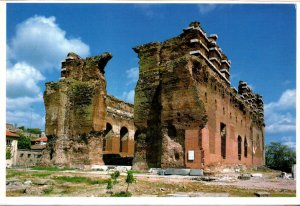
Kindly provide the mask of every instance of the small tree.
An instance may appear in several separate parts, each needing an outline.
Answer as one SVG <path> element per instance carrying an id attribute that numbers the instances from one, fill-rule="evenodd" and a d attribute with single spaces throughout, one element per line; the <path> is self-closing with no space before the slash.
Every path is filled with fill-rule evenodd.
<path id="1" fill-rule="evenodd" d="M 110 178 L 109 180 L 108 178 L 107 187 L 107 188 L 110 192 L 110 194 L 112 194 L 113 182 L 114 181 Z"/>
<path id="2" fill-rule="evenodd" d="M 27 137 L 21 134 L 19 135 L 20 137 L 18 140 L 18 149 L 30 149 L 31 147 L 31 142 L 30 138 Z"/>
<path id="3" fill-rule="evenodd" d="M 127 173 L 126 181 L 127 185 L 127 188 L 126 193 L 128 193 L 129 187 L 129 185 L 133 183 L 134 181 L 135 183 L 135 179 L 133 175 L 133 171 L 129 170 Z"/>
<path id="4" fill-rule="evenodd" d="M 115 171 L 115 172 L 111 174 L 111 179 L 113 180 L 113 184 L 116 184 L 117 183 L 117 179 L 120 175 L 120 172 L 119 171 Z"/>
<path id="5" fill-rule="evenodd" d="M 266 164 L 269 168 L 277 170 L 285 171 L 286 172 L 290 172 L 291 170 L 292 165 L 296 163 L 296 152 L 287 146 L 282 144 L 278 142 L 271 142 L 266 148 Z"/>

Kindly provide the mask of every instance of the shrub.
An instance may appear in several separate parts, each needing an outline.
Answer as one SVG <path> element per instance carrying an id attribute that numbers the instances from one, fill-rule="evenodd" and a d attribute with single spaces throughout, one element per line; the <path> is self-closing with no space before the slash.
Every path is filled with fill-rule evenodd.
<path id="1" fill-rule="evenodd" d="M 126 193 L 128 193 L 129 185 L 133 183 L 134 181 L 135 183 L 135 179 L 133 175 L 133 170 L 132 172 L 131 170 L 127 172 L 126 182 L 127 184 L 127 188 Z"/>
<path id="2" fill-rule="evenodd" d="M 7 148 L 6 151 L 6 159 L 11 159 L 12 157 L 11 149 L 9 148 Z"/>
<path id="3" fill-rule="evenodd" d="M 266 164 L 269 168 L 277 170 L 279 170 L 287 172 L 291 172 L 292 165 L 296 163 L 296 152 L 287 146 L 282 144 L 278 142 L 271 142 L 271 144 L 266 147 Z"/>
<path id="4" fill-rule="evenodd" d="M 133 195 L 129 192 L 127 192 L 121 191 L 123 192 L 116 193 L 111 195 L 111 197 L 130 197 Z"/>

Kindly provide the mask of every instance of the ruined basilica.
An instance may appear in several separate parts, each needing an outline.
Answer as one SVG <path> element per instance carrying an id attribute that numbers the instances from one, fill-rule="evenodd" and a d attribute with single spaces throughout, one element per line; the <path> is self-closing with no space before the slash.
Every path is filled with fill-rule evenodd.
<path id="1" fill-rule="evenodd" d="M 264 117 L 262 97 L 252 91 L 246 82 L 240 81 L 237 90 L 230 85 L 230 62 L 217 43 L 218 35 L 207 35 L 198 22 L 192 22 L 179 36 L 162 42 L 154 42 L 133 48 L 139 58 L 139 79 L 136 86 L 134 105 L 125 102 L 106 93 L 105 66 L 112 57 L 111 53 L 105 53 L 99 56 L 82 59 L 74 53 L 69 53 L 61 66 L 61 79 L 57 82 L 46 83 L 46 90 L 44 94 L 44 99 L 46 110 L 46 133 L 49 143 L 42 156 L 41 164 L 52 165 L 63 165 L 68 167 L 89 168 L 96 165 L 111 164 L 117 164 L 132 165 L 134 169 L 145 170 L 149 168 L 202 168 L 239 165 L 250 167 L 264 165 Z"/>

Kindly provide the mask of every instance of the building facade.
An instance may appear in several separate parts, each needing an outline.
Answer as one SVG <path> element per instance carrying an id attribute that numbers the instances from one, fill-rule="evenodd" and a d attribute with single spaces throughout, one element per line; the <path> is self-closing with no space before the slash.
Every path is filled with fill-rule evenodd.
<path id="1" fill-rule="evenodd" d="M 66 59 L 62 62 L 61 73 L 61 77 L 59 81 L 46 83 L 46 90 L 44 94 L 44 100 L 46 111 L 46 133 L 48 140 L 47 146 L 43 153 L 41 164 L 52 165 L 63 165 L 68 167 L 89 168 L 96 165 L 111 164 L 131 164 L 134 153 L 134 140 L 135 127 L 133 121 L 133 105 L 127 103 L 107 94 L 106 89 L 106 80 L 104 74 L 104 68 L 112 56 L 109 52 L 98 56 L 82 59 L 74 53 L 69 53 Z"/>
<path id="2" fill-rule="evenodd" d="M 246 82 L 240 81 L 238 90 L 230 85 L 230 62 L 222 50 L 217 44 L 217 35 L 207 35 L 198 22 L 192 22 L 179 36 L 162 42 L 155 42 L 139 46 L 133 49 L 139 55 L 139 79 L 135 90 L 134 121 L 139 134 L 136 138 L 136 150 L 133 165 L 135 169 L 146 169 L 150 167 L 201 168 L 236 165 L 255 166 L 264 165 L 264 118 L 262 97 L 252 91 Z"/>

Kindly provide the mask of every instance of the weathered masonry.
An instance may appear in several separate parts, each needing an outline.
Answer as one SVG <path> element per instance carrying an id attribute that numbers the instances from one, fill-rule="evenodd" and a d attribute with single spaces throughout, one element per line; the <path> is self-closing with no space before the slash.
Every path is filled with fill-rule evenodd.
<path id="1" fill-rule="evenodd" d="M 62 165 L 70 167 L 88 168 L 94 165 L 113 164 L 130 164 L 134 154 L 134 143 L 135 127 L 133 123 L 133 105 L 120 100 L 107 94 L 106 89 L 106 81 L 104 75 L 104 68 L 112 56 L 109 52 L 98 56 L 82 59 L 74 53 L 69 53 L 67 57 L 62 63 L 60 81 L 46 83 L 46 90 L 44 94 L 44 99 L 46 110 L 46 134 L 48 138 L 48 145 L 43 154 L 41 163 L 51 165 Z"/>
<path id="2" fill-rule="evenodd" d="M 134 122 L 137 129 L 135 137 L 135 155 L 132 166 L 137 169 L 145 169 L 153 167 L 172 168 L 201 168 L 231 165 L 259 166 L 264 164 L 264 117 L 262 96 L 255 94 L 245 82 L 240 81 L 237 91 L 230 83 L 230 62 L 217 43 L 217 35 L 207 35 L 198 22 L 192 22 L 179 36 L 162 42 L 156 42 L 143 45 L 133 48 L 139 58 L 139 78 L 135 91 L 134 114 Z"/>

